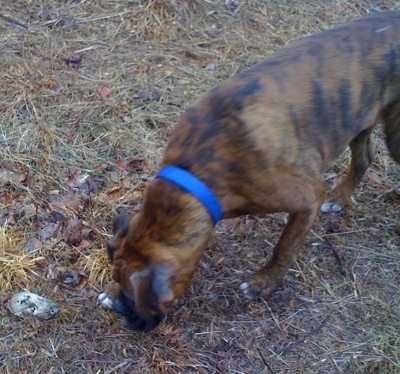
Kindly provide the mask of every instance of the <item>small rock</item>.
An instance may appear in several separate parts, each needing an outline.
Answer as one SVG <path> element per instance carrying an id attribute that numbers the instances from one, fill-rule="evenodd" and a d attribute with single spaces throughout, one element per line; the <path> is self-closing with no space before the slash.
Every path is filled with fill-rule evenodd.
<path id="1" fill-rule="evenodd" d="M 211 36 L 216 36 L 222 33 L 223 32 L 223 28 L 219 26 L 214 24 L 207 30 L 205 31 Z"/>
<path id="2" fill-rule="evenodd" d="M 57 316 L 59 311 L 57 305 L 53 302 L 45 298 L 33 293 L 24 291 L 16 294 L 9 300 L 8 306 L 9 310 L 15 315 L 23 319 L 27 319 L 35 317 L 42 320 L 48 320 L 53 318 Z"/>
<path id="3" fill-rule="evenodd" d="M 205 66 L 205 70 L 210 71 L 215 71 L 216 69 L 216 64 L 213 63 L 209 63 L 209 64 Z"/>
<path id="4" fill-rule="evenodd" d="M 239 0 L 226 0 L 225 2 L 225 6 L 226 6 L 228 10 L 233 11 L 237 10 L 239 6 Z"/>

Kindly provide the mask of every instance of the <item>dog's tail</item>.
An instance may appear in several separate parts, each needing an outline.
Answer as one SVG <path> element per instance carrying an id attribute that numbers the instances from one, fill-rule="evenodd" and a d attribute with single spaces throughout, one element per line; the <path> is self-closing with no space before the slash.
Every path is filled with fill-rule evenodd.
<path id="1" fill-rule="evenodd" d="M 386 140 L 388 148 L 390 154 L 396 162 L 400 164 L 400 101 L 397 101 L 384 109 L 381 114 L 382 122 L 383 126 L 386 136 Z"/>

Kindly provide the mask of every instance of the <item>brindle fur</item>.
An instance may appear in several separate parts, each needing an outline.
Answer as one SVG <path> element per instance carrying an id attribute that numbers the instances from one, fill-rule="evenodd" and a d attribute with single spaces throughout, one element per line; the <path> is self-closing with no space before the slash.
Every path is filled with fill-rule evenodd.
<path id="1" fill-rule="evenodd" d="M 400 163 L 400 11 L 380 13 L 301 40 L 273 54 L 269 58 L 237 76 L 222 83 L 188 109 L 177 126 L 166 150 L 163 164 L 180 166 L 202 179 L 217 195 L 222 205 L 224 219 L 246 214 L 289 212 L 289 218 L 270 260 L 241 287 L 247 297 L 267 296 L 283 283 L 283 279 L 306 237 L 325 197 L 326 188 L 320 175 L 349 144 L 352 154 L 352 161 L 346 179 L 330 195 L 328 204 L 324 204 L 324 210 L 338 210 L 347 203 L 371 162 L 370 136 L 376 122 L 380 119 L 386 132 L 388 148 L 393 158 Z M 136 330 L 148 330 L 154 328 L 175 299 L 187 289 L 212 231 L 210 216 L 198 200 L 166 180 L 156 179 L 148 185 L 142 213 L 130 219 L 122 219 L 116 224 L 114 237 L 109 244 L 113 259 L 113 276 L 118 285 L 110 288 L 109 295 L 120 289 L 120 295 L 113 307 L 124 316 L 129 326 Z"/>

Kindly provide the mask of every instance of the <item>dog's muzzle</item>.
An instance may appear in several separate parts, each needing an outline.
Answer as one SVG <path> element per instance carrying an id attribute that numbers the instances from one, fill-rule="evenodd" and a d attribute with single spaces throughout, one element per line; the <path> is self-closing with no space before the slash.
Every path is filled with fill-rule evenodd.
<path id="1" fill-rule="evenodd" d="M 135 309 L 133 302 L 121 291 L 119 294 L 118 298 L 114 301 L 113 308 L 116 312 L 122 316 L 128 328 L 135 331 L 139 331 L 146 332 L 152 330 L 158 326 L 160 322 L 164 319 L 165 315 L 161 313 L 149 316 L 149 318 L 145 318 L 139 315 Z"/>

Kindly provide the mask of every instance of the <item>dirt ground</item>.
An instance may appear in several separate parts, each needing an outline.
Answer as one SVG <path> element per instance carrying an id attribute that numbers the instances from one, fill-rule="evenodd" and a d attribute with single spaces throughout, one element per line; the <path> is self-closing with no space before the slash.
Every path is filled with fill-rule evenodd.
<path id="1" fill-rule="evenodd" d="M 118 212 L 139 211 L 145 184 L 154 176 L 169 135 L 186 107 L 196 98 L 221 81 L 258 62 L 273 51 L 301 37 L 366 14 L 400 7 L 400 1 L 292 0 L 237 0 L 225 5 L 225 0 L 135 0 L 127 1 L 105 0 L 2 0 L 0 12 L 0 373 L 375 373 L 400 374 L 400 167 L 389 158 L 379 129 L 374 135 L 374 162 L 346 210 L 338 214 L 320 214 L 283 286 L 268 300 L 244 301 L 237 288 L 269 255 L 284 225 L 285 214 L 227 220 L 218 224 L 193 283 L 185 295 L 176 302 L 164 322 L 155 331 L 145 334 L 128 331 L 116 313 L 97 307 L 97 295 L 111 278 L 104 242 L 110 237 L 112 220 Z M 51 321 L 23 320 L 11 314 L 7 307 L 10 296 L 25 289 L 56 301 L 60 315 Z M 346 151 L 325 177 L 334 185 L 344 174 L 350 156 Z"/>

